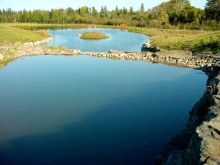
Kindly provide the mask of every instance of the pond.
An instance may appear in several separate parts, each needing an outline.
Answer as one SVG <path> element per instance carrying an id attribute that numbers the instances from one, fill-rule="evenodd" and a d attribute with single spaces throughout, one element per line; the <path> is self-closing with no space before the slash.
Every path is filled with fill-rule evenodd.
<path id="1" fill-rule="evenodd" d="M 58 165 L 62 164 L 75 165 L 153 165 L 158 153 L 174 134 L 181 130 L 188 118 L 188 113 L 202 95 L 204 91 L 206 76 L 202 71 L 193 69 L 154 64 L 142 61 L 116 60 L 86 56 L 63 56 L 39 55 L 37 56 L 20 58 L 10 63 L 0 70 L 0 164 L 9 165 L 19 164 L 46 165 Z M 92 46 L 85 49 L 92 51 Z M 64 31 L 60 30 L 64 33 L 70 32 L 71 30 Z M 56 41 L 61 41 L 58 37 Z M 114 47 L 110 49 L 120 49 Z"/>
<path id="2" fill-rule="evenodd" d="M 149 36 L 148 36 L 141 34 L 124 31 L 117 29 L 92 28 L 86 28 L 84 29 L 67 29 L 53 30 L 49 30 L 49 34 L 53 37 L 53 41 L 47 45 L 50 46 L 65 46 L 69 48 L 75 49 L 79 49 L 82 51 L 86 51 L 103 52 L 111 50 L 118 50 L 127 51 L 140 52 L 142 44 L 144 44 L 148 39 L 149 41 Z M 109 36 L 109 38 L 101 40 L 85 40 L 76 35 L 84 32 L 100 32 L 105 34 L 105 35 Z"/>

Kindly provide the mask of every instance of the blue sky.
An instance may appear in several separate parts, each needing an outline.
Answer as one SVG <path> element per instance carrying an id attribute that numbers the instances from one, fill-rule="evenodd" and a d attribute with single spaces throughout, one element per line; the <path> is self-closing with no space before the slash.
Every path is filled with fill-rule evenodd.
<path id="1" fill-rule="evenodd" d="M 71 8 L 76 9 L 83 6 L 92 7 L 94 6 L 97 10 L 101 10 L 101 6 L 105 6 L 110 10 L 115 9 L 116 5 L 120 8 L 121 8 L 125 7 L 129 9 L 132 6 L 135 11 L 139 9 L 140 9 L 141 4 L 143 3 L 145 7 L 145 10 L 149 9 L 167 0 L 98 0 L 94 1 L 90 0 L 2 0 L 1 4 L 0 5 L 0 9 L 5 9 L 10 8 L 13 10 L 22 10 L 24 9 L 29 10 L 38 9 L 45 10 L 49 10 L 53 8 L 56 9 L 62 8 L 64 9 L 68 7 L 73 7 Z M 207 1 L 208 0 L 190 0 L 192 6 L 194 6 L 203 9 Z"/>

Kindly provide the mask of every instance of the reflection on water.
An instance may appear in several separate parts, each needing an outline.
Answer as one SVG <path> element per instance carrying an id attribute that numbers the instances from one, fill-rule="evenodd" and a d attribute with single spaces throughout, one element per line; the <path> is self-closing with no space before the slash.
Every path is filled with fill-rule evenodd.
<path id="1" fill-rule="evenodd" d="M 117 164 L 136 165 L 149 165 L 153 163 L 157 154 L 165 143 L 178 131 L 182 128 L 188 117 L 188 112 L 202 94 L 202 90 L 205 83 L 206 76 L 203 74 L 199 74 L 201 71 L 184 68 L 169 67 L 161 64 L 153 64 L 141 61 L 113 60 L 102 58 L 103 59 L 86 56 L 77 56 L 73 57 L 59 56 L 38 56 L 34 57 L 26 57 L 10 63 L 5 67 L 0 70 L 0 158 L 1 164 L 9 165 L 14 164 L 47 164 L 101 165 L 106 164 L 113 165 Z"/>

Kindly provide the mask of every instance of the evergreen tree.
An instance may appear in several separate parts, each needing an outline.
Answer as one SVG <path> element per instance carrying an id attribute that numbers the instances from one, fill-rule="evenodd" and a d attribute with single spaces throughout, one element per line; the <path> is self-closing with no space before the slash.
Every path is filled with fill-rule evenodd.
<path id="1" fill-rule="evenodd" d="M 116 6 L 115 11 L 118 12 L 119 10 L 118 6 Z"/>
<path id="2" fill-rule="evenodd" d="M 205 8 L 205 13 L 206 19 L 211 19 L 215 20 L 219 22 L 220 20 L 220 0 L 207 0 L 207 2 Z"/>
<path id="3" fill-rule="evenodd" d="M 92 7 L 92 15 L 94 16 L 98 16 L 98 11 L 94 8 L 96 7 Z"/>
<path id="4" fill-rule="evenodd" d="M 140 11 L 143 12 L 145 11 L 143 2 L 141 5 L 141 7 Z"/>
<path id="5" fill-rule="evenodd" d="M 157 6 L 152 8 L 145 11 L 143 2 L 138 11 L 134 11 L 132 6 L 129 11 L 126 7 L 119 9 L 117 5 L 114 10 L 108 11 L 106 6 L 102 6 L 100 12 L 96 11 L 95 7 L 88 8 L 87 6 L 83 6 L 75 10 L 70 7 L 66 9 L 51 9 L 50 11 L 40 10 L 27 11 L 27 10 L 18 11 L 14 11 L 9 8 L 0 10 L 0 23 L 21 22 L 30 23 L 34 22 L 39 23 L 78 23 L 97 24 L 120 25 L 126 25 L 142 27 L 151 27 L 168 28 L 172 25 L 173 26 L 178 26 L 178 28 L 199 29 L 220 29 L 219 21 L 220 23 L 220 0 L 207 0 L 207 2 L 204 10 L 191 6 L 189 0 L 168 0 L 170 1 L 163 2 Z"/>
<path id="6" fill-rule="evenodd" d="M 133 7 L 130 7 L 130 13 L 132 14 L 134 12 Z"/>

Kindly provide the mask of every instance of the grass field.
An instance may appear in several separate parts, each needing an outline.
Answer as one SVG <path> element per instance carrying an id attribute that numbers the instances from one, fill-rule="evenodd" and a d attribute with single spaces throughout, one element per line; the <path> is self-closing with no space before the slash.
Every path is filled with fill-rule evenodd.
<path id="1" fill-rule="evenodd" d="M 35 32 L 28 30 L 26 30 L 12 26 L 10 26 L 14 24 L 0 24 L 0 45 L 7 45 L 17 43 L 17 42 L 22 43 L 28 42 L 32 41 L 33 42 L 37 41 L 42 40 L 47 37 L 39 32 Z"/>
<path id="2" fill-rule="evenodd" d="M 152 29 L 131 27 L 127 30 L 148 35 L 152 36 L 151 37 L 150 42 L 152 46 L 161 48 L 165 50 L 189 50 L 195 53 L 196 52 L 207 51 L 211 51 L 214 53 L 216 53 L 220 51 L 220 31 L 210 31 L 190 30 L 182 30 L 156 29 Z"/>
<path id="3" fill-rule="evenodd" d="M 165 50 L 189 50 L 194 52 L 209 51 L 216 53 L 220 51 L 220 31 L 210 31 L 188 30 L 184 30 L 164 29 L 142 28 L 132 27 L 128 27 L 127 30 L 130 31 L 140 33 L 151 36 L 151 46 L 157 47 L 161 48 Z M 0 45 L 4 45 L 18 42 L 21 43 L 28 42 L 32 41 L 32 42 L 44 39 L 46 36 L 42 35 L 34 29 L 39 29 L 39 27 L 42 29 L 46 29 L 50 27 L 57 28 L 67 28 L 65 27 L 78 28 L 87 27 L 90 25 L 80 24 L 68 24 L 64 25 L 56 24 L 42 24 L 20 23 L 13 23 L 9 24 L 0 24 Z M 95 27 L 104 28 L 122 28 L 119 26 L 108 26 L 98 25 Z"/>

